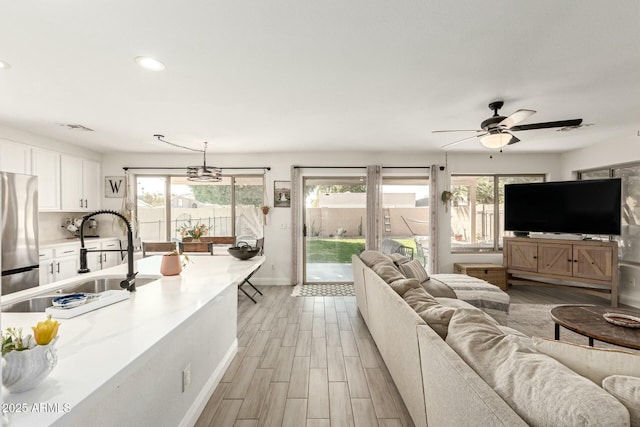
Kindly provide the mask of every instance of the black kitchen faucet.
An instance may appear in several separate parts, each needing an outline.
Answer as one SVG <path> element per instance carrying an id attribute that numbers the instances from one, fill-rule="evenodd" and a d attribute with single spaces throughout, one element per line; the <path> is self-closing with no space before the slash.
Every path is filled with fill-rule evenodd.
<path id="1" fill-rule="evenodd" d="M 80 228 L 80 239 L 81 243 L 80 256 L 80 268 L 77 273 L 87 273 L 91 271 L 87 266 L 87 252 L 123 252 L 123 249 L 89 250 L 85 248 L 84 237 L 84 228 L 85 222 L 94 216 L 101 214 L 107 214 L 116 216 L 122 219 L 126 225 L 127 229 L 127 256 L 128 270 L 126 278 L 120 284 L 121 287 L 126 289 L 131 292 L 135 292 L 135 277 L 138 273 L 134 271 L 133 237 L 132 228 L 128 219 L 118 212 L 111 210 L 99 210 L 84 216 Z"/>

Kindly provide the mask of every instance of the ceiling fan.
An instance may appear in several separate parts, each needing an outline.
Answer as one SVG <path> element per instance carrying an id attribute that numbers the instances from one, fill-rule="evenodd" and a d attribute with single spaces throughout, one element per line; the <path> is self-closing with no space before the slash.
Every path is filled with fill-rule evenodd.
<path id="1" fill-rule="evenodd" d="M 450 147 L 473 138 L 479 138 L 482 145 L 488 148 L 499 148 L 517 143 L 521 140 L 514 136 L 511 132 L 537 129 L 577 127 L 582 123 L 582 119 L 576 119 L 537 123 L 521 125 L 516 125 L 537 112 L 535 110 L 521 109 L 516 111 L 507 117 L 499 115 L 498 110 L 503 107 L 504 101 L 496 101 L 489 104 L 489 108 L 495 112 L 493 116 L 483 121 L 480 126 L 481 130 L 439 130 L 433 131 L 433 133 L 452 132 L 461 132 L 465 131 L 478 133 L 476 135 L 462 139 L 443 145 L 442 148 Z"/>

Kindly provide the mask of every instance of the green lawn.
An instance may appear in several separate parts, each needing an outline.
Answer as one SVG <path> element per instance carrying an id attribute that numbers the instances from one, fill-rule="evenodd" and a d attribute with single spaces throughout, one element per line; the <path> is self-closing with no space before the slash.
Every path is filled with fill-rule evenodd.
<path id="1" fill-rule="evenodd" d="M 332 238 L 330 239 L 307 239 L 307 245 L 306 250 L 307 258 L 307 262 L 314 263 L 351 263 L 351 255 L 360 253 L 365 247 L 365 238 L 355 239 L 348 239 Z M 405 239 L 396 238 L 394 240 L 405 246 L 414 248 L 414 255 L 417 259 L 417 254 L 415 241 L 411 238 L 403 238 Z"/>
<path id="2" fill-rule="evenodd" d="M 360 253 L 364 249 L 365 243 L 365 239 L 307 239 L 307 262 L 316 263 L 351 263 L 351 255 Z"/>

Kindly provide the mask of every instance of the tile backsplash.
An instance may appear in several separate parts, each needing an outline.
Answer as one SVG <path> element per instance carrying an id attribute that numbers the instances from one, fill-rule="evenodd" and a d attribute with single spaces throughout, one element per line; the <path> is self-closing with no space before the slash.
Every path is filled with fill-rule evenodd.
<path id="1" fill-rule="evenodd" d="M 39 212 L 39 241 L 44 242 L 69 238 L 73 235 L 62 226 L 67 218 L 74 218 L 81 217 L 87 213 L 69 212 Z M 98 222 L 98 234 L 102 237 L 120 237 L 122 233 L 120 229 L 114 222 L 112 217 L 101 215 L 94 217 Z"/>

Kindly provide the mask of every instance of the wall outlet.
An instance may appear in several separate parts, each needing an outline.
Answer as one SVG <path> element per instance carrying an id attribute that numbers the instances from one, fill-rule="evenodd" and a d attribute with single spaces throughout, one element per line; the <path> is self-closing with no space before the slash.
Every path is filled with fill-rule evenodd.
<path id="1" fill-rule="evenodd" d="M 191 375 L 190 364 L 186 366 L 182 372 L 182 392 L 184 393 L 187 389 L 191 382 Z"/>

